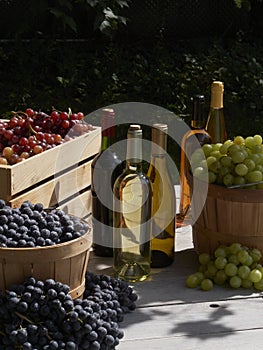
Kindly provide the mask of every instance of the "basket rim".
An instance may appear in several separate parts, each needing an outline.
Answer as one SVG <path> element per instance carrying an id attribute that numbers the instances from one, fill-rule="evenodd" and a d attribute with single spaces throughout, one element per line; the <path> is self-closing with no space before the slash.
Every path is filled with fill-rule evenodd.
<path id="1" fill-rule="evenodd" d="M 47 246 L 26 247 L 0 247 L 0 253 L 3 252 L 9 252 L 7 251 L 13 252 L 20 251 L 18 252 L 32 251 L 36 251 L 53 250 L 58 249 L 77 242 L 83 240 L 89 241 L 89 245 L 88 249 L 90 249 L 92 245 L 92 231 L 90 226 L 88 226 L 87 232 L 86 232 L 82 235 L 81 236 L 74 239 L 69 240 L 69 241 Z M 87 237 L 90 236 L 90 239 Z"/>
<path id="2" fill-rule="evenodd" d="M 221 198 L 225 198 L 230 199 L 233 201 L 235 200 L 240 201 L 244 200 L 245 201 L 249 201 L 257 203 L 262 203 L 263 201 L 263 189 L 257 189 L 239 188 L 241 189 L 236 188 L 232 189 L 227 187 L 223 185 L 212 183 L 208 183 L 199 179 L 196 176 L 194 180 L 197 187 L 207 184 L 207 196 L 211 196 Z M 191 186 L 193 186 L 193 182 L 190 182 Z M 194 177 L 190 178 L 192 177 L 189 178 L 190 180 Z M 202 187 L 199 188 L 202 189 Z"/>
<path id="3" fill-rule="evenodd" d="M 225 198 L 233 201 L 237 200 L 238 201 L 247 201 L 255 203 L 262 203 L 263 201 L 263 189 L 247 189 L 243 188 L 237 189 L 230 189 L 222 185 L 214 184 L 209 184 L 208 188 L 208 192 L 207 195 L 210 196 L 215 196 L 219 198 Z"/>

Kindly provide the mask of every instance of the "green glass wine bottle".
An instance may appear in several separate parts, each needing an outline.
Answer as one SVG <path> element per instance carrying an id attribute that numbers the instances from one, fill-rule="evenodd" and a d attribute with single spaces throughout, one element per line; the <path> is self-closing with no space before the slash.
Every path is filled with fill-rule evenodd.
<path id="1" fill-rule="evenodd" d="M 223 100 L 224 86 L 223 82 L 219 81 L 213 81 L 211 88 L 211 92 L 210 107 L 206 125 L 206 130 L 210 136 L 212 144 L 219 143 L 224 143 L 227 139 L 227 134 L 225 124 L 224 111 Z"/>
<path id="2" fill-rule="evenodd" d="M 110 147 L 115 141 L 115 125 L 114 127 L 115 111 L 111 108 L 105 108 L 102 110 L 101 121 L 102 134 L 101 149 L 99 153 L 92 162 L 91 167 L 91 183 L 92 205 L 93 242 L 93 248 L 94 254 L 98 256 L 109 257 L 113 257 L 113 198 L 112 191 L 115 180 L 121 174 L 124 169 L 123 164 L 116 153 Z"/>

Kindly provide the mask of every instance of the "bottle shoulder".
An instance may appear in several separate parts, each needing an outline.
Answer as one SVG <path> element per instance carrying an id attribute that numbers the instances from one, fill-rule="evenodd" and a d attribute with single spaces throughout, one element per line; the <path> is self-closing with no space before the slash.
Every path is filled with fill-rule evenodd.
<path id="1" fill-rule="evenodd" d="M 204 129 L 192 129 L 194 130 L 190 130 L 187 134 L 185 134 L 182 140 L 182 145 L 184 148 L 184 145 L 188 143 L 192 143 L 196 141 L 196 140 L 202 145 L 206 143 L 211 143 L 211 137 L 209 133 L 209 132 Z"/>
<path id="2" fill-rule="evenodd" d="M 108 149 L 104 150 L 101 150 L 95 157 L 92 162 L 92 167 L 95 167 L 95 164 L 97 167 L 106 168 L 113 168 L 120 164 L 121 164 L 122 161 L 121 161 L 116 153 Z"/>
<path id="3" fill-rule="evenodd" d="M 167 181 L 172 182 L 172 178 L 168 167 L 167 165 L 166 158 L 165 159 L 155 158 L 156 159 L 152 159 L 150 165 L 148 169 L 147 176 L 150 180 L 151 181 L 153 182 L 156 177 L 162 178 L 163 180 Z"/>
<path id="4" fill-rule="evenodd" d="M 224 118 L 224 108 L 218 108 L 210 107 L 208 115 L 208 117 L 207 121 L 208 121 L 215 118 Z"/>
<path id="5" fill-rule="evenodd" d="M 209 137 L 209 135 L 205 128 L 194 128 L 190 129 L 186 134 L 185 133 L 182 140 L 184 140 L 188 138 L 196 135 L 196 136 L 200 135 L 204 135 L 208 137 Z"/>
<path id="6" fill-rule="evenodd" d="M 114 186 L 115 188 L 121 185 L 123 188 L 128 182 L 136 180 L 141 183 L 147 185 L 151 186 L 151 184 L 150 180 L 148 176 L 142 172 L 134 170 L 128 169 L 126 168 L 123 172 L 123 173 L 119 175 L 115 182 Z"/>

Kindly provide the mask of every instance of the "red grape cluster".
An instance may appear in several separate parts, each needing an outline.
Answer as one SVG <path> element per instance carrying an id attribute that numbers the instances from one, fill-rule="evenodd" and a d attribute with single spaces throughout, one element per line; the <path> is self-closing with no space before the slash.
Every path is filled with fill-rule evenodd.
<path id="1" fill-rule="evenodd" d="M 70 109 L 69 112 L 53 110 L 50 114 L 35 111 L 29 107 L 25 112 L 14 112 L 10 120 L 0 120 L 0 164 L 8 165 L 12 165 L 22 161 L 32 156 L 43 152 L 76 137 L 93 130 L 93 126 L 85 122 L 83 112 L 73 113 Z"/>

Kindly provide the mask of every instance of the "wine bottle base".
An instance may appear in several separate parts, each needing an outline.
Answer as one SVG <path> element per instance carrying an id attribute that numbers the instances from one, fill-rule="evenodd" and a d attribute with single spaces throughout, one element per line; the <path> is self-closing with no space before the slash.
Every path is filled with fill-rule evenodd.
<path id="1" fill-rule="evenodd" d="M 95 244 L 93 246 L 93 251 L 96 256 L 103 257 L 113 257 L 113 248 L 103 246 Z"/>
<path id="2" fill-rule="evenodd" d="M 179 214 L 177 214 L 176 217 L 176 228 L 184 227 L 187 226 L 191 225 L 191 219 L 192 219 L 190 215 L 184 216 L 183 216 Z"/>
<path id="3" fill-rule="evenodd" d="M 150 273 L 150 269 L 149 265 L 145 266 L 136 262 L 126 262 L 125 264 L 118 269 L 115 269 L 115 273 L 118 278 L 127 282 L 134 282 L 143 281 L 147 279 L 149 277 Z"/>
<path id="4" fill-rule="evenodd" d="M 152 268 L 160 268 L 168 266 L 172 264 L 174 260 L 173 257 L 168 256 L 168 255 L 161 251 L 153 250 L 151 254 L 152 258 L 151 265 Z"/>

